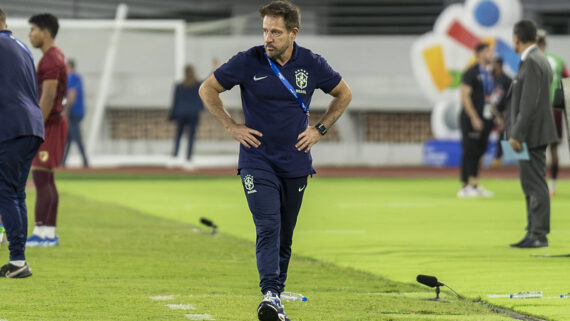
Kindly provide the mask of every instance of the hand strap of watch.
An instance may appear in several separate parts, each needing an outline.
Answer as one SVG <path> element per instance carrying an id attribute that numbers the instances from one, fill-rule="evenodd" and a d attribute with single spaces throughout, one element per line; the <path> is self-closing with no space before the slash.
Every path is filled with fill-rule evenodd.
<path id="1" fill-rule="evenodd" d="M 322 123 L 318 123 L 315 127 L 319 132 L 323 137 L 326 134 L 328 130 Z"/>

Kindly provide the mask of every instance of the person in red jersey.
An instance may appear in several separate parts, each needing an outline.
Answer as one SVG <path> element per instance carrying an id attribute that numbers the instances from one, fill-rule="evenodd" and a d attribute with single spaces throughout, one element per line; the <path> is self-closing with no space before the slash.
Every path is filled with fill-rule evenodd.
<path id="1" fill-rule="evenodd" d="M 47 12 L 30 17 L 29 22 L 31 26 L 29 36 L 32 46 L 41 50 L 43 54 L 37 68 L 38 92 L 39 102 L 45 125 L 45 141 L 40 147 L 32 163 L 32 175 L 36 190 L 35 219 L 35 227 L 32 235 L 26 241 L 26 247 L 47 246 L 55 246 L 60 244 L 56 232 L 56 226 L 59 196 L 55 183 L 53 170 L 61 164 L 68 131 L 68 124 L 63 112 L 63 100 L 66 95 L 67 81 L 67 76 L 65 60 L 63 53 L 55 44 L 55 40 L 59 27 L 58 18 Z"/>

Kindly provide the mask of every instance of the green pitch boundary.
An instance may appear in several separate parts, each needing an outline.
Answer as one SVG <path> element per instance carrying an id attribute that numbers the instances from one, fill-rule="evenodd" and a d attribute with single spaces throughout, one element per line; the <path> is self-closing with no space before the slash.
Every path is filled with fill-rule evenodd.
<path id="1" fill-rule="evenodd" d="M 60 229 L 61 246 L 54 248 L 34 248 L 28 250 L 28 259 L 35 273 L 31 278 L 22 280 L 0 279 L 0 319 L 8 321 L 59 320 L 188 320 L 185 314 L 210 315 L 217 320 L 250 321 L 255 319 L 255 310 L 260 298 L 257 287 L 254 246 L 252 242 L 223 234 L 213 237 L 191 225 L 160 218 L 111 203 L 99 202 L 62 193 Z M 309 303 L 285 303 L 292 320 L 330 321 L 353 320 L 399 320 L 403 321 L 422 320 L 430 321 L 441 320 L 467 321 L 484 320 L 512 320 L 507 314 L 497 313 L 481 302 L 458 301 L 444 292 L 443 297 L 451 301 L 441 303 L 422 300 L 434 296 L 431 290 L 416 285 L 390 281 L 372 274 L 348 268 L 343 268 L 301 256 L 294 256 L 291 265 L 289 290 L 301 289 L 309 298 Z M 194 307 L 191 311 L 168 309 L 167 304 Z M 3 261 L 7 260 L 7 251 L 3 248 L 0 252 Z M 31 192 L 27 203 L 33 204 L 34 196 Z M 158 296 L 166 300 L 152 300 Z"/>

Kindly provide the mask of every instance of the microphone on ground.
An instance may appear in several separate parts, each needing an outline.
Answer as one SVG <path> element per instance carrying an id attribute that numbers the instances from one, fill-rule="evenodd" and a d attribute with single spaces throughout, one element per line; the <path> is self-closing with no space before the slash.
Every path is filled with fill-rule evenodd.
<path id="1" fill-rule="evenodd" d="M 218 227 L 212 220 L 205 218 L 201 217 L 203 218 L 200 218 L 200 223 L 204 225 L 212 228 L 212 234 L 216 234 L 216 232 Z"/>
<path id="2" fill-rule="evenodd" d="M 436 289 L 436 298 L 430 300 L 438 301 L 440 300 L 439 296 L 440 292 L 440 286 L 444 286 L 450 289 L 459 299 L 463 299 L 463 297 L 450 287 L 442 282 L 438 281 L 438 280 L 435 276 L 421 275 L 421 274 L 416 277 L 417 282 L 432 288 L 435 287 Z"/>

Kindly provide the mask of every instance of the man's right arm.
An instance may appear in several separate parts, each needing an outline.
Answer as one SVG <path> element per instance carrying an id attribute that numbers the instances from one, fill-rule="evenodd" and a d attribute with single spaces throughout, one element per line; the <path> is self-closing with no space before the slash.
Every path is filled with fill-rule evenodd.
<path id="1" fill-rule="evenodd" d="M 57 93 L 58 80 L 54 79 L 49 79 L 42 82 L 42 92 L 41 96 L 39 100 L 39 104 L 42 111 L 43 118 L 44 124 L 47 119 L 53 107 L 54 103 Z"/>
<path id="2" fill-rule="evenodd" d="M 212 74 L 202 84 L 199 90 L 199 94 L 202 100 L 211 114 L 221 123 L 225 130 L 229 132 L 232 137 L 243 145 L 248 148 L 253 147 L 259 147 L 261 143 L 255 136 L 262 137 L 262 133 L 258 131 L 241 124 L 237 124 L 231 117 L 225 108 L 219 94 L 225 91 L 225 90 Z"/>
<path id="3" fill-rule="evenodd" d="M 483 127 L 483 123 L 476 111 L 471 98 L 472 87 L 462 82 L 460 88 L 461 95 L 461 99 L 463 107 L 466 113 L 469 117 L 471 121 L 472 127 L 477 131 L 482 131 Z"/>

